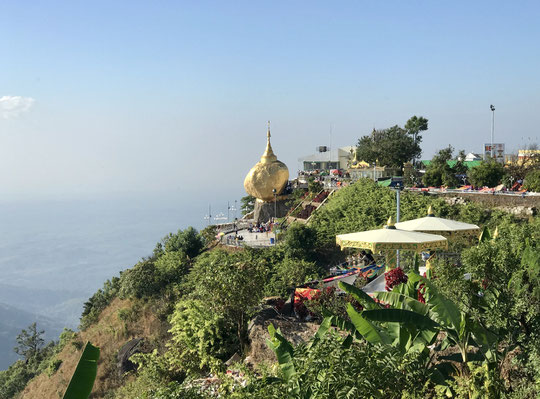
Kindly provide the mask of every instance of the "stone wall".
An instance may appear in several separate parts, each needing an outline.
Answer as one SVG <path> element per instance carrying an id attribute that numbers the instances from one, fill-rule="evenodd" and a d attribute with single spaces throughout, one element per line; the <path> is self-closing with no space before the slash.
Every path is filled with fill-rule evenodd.
<path id="1" fill-rule="evenodd" d="M 444 197 L 449 203 L 454 204 L 469 202 L 477 202 L 485 206 L 499 209 L 517 215 L 521 215 L 525 216 L 536 215 L 540 206 L 540 196 L 527 196 L 523 197 L 519 196 L 482 194 L 464 194 L 449 193 L 445 194 L 437 194 Z"/>

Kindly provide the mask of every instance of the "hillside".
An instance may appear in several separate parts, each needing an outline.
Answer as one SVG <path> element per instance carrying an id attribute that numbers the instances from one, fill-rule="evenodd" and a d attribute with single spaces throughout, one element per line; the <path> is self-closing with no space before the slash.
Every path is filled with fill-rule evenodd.
<path id="1" fill-rule="evenodd" d="M 116 363 L 116 355 L 124 344 L 134 338 L 143 337 L 149 342 L 161 339 L 166 332 L 166 326 L 157 320 L 151 309 L 147 306 L 137 307 L 137 315 L 127 319 L 120 316 L 133 310 L 136 302 L 128 300 L 121 300 L 116 298 L 102 312 L 96 324 L 84 331 L 79 333 L 55 358 L 62 362 L 57 371 L 52 375 L 42 374 L 31 381 L 22 393 L 22 398 L 37 399 L 56 399 L 62 396 L 75 369 L 85 343 L 89 341 L 101 349 L 101 358 L 93 393 L 93 397 L 100 398 L 105 397 L 107 393 L 121 386 L 129 377 L 120 376 Z"/>
<path id="2" fill-rule="evenodd" d="M 426 310 L 407 331 L 411 340 L 417 333 L 413 352 L 401 338 L 391 343 L 397 327 L 380 320 L 371 320 L 374 336 L 356 324 L 366 309 L 385 311 L 380 306 L 354 294 L 341 299 L 330 290 L 306 305 L 311 320 L 320 323 L 324 313 L 330 311 L 336 319 L 327 319 L 317 339 L 307 346 L 302 343 L 312 335 L 318 325 L 278 313 L 290 295 L 289 288 L 326 274 L 331 261 L 342 260 L 348 254 L 335 247 L 335 234 L 380 227 L 395 210 L 395 193 L 365 180 L 337 192 L 314 216 L 310 225 L 292 225 L 280 238 L 278 246 L 262 249 L 232 249 L 214 245 L 212 227 L 199 233 L 190 228 L 168 236 L 154 248 L 153 254 L 107 282 L 85 303 L 80 332 L 66 338 L 35 369 L 37 374 L 24 388 L 17 398 L 57 398 L 64 391 L 86 340 L 101 348 L 97 379 L 91 397 L 107 399 L 209 397 L 264 398 L 280 398 L 294 396 L 334 398 L 345 395 L 345 390 L 353 397 L 383 396 L 392 398 L 439 397 L 437 392 L 455 393 L 455 397 L 468 397 L 473 394 L 492 399 L 517 391 L 515 398 L 534 398 L 540 380 L 536 332 L 540 327 L 540 305 L 537 294 L 540 263 L 534 256 L 540 246 L 540 219 L 536 217 L 525 219 L 475 204 L 449 204 L 443 199 L 409 193 L 402 194 L 402 220 L 424 216 L 429 204 L 441 216 L 499 229 L 499 238 L 471 246 L 463 241 L 453 241 L 450 250 L 459 255 L 460 263 L 437 261 L 434 266 L 435 278 L 429 281 L 409 273 L 410 283 L 395 286 L 415 304 L 409 311 Z M 458 360 L 436 382 L 432 377 L 445 356 L 459 354 L 456 327 L 442 316 L 428 322 L 424 317 L 436 317 L 441 306 L 450 307 L 459 320 L 468 320 L 461 328 L 471 337 Z M 290 344 L 276 331 L 271 342 L 292 348 L 282 373 L 265 346 L 270 322 L 281 327 Z M 140 365 L 139 370 L 123 373 L 117 357 L 123 346 L 136 338 L 144 340 L 138 349 L 143 354 L 131 358 Z M 235 353 L 249 365 L 230 367 L 224 363 Z M 9 370 L 0 377 L 0 386 L 13 380 Z M 340 320 L 357 320 L 350 331 Z M 461 277 L 468 272 L 474 277 L 468 281 Z M 524 355 L 516 358 L 514 349 Z M 406 269 L 410 258 L 404 257 Z M 400 303 L 389 301 L 398 309 Z"/>

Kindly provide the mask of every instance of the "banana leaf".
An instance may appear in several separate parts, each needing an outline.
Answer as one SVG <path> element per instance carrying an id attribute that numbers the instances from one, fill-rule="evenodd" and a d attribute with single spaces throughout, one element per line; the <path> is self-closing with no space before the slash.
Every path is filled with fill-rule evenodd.
<path id="1" fill-rule="evenodd" d="M 429 311 L 429 306 L 417 300 L 403 294 L 395 292 L 375 292 L 374 295 L 377 299 L 384 303 L 390 304 L 392 306 L 396 308 L 402 308 L 410 310 L 418 313 L 424 315 L 428 315 Z"/>
<path id="2" fill-rule="evenodd" d="M 414 326 L 419 329 L 435 329 L 440 328 L 439 324 L 428 317 L 410 310 L 400 309 L 390 309 L 367 310 L 361 313 L 363 317 L 369 320 L 383 322 L 395 322 L 409 324 Z"/>
<path id="3" fill-rule="evenodd" d="M 360 289 L 350 284 L 343 282 L 339 282 L 338 285 L 340 289 L 354 297 L 357 301 L 361 303 L 367 309 L 376 309 L 381 308 L 370 296 Z"/>
<path id="4" fill-rule="evenodd" d="M 429 293 L 429 298 L 426 302 L 430 308 L 431 314 L 434 320 L 445 327 L 452 327 L 457 334 L 463 329 L 462 322 L 462 315 L 460 310 L 454 303 L 438 292 L 438 290 L 429 280 L 414 273 L 409 273 L 409 279 L 416 282 L 420 281 L 425 284 L 427 292 Z"/>
<path id="5" fill-rule="evenodd" d="M 310 349 L 318 343 L 326 334 L 332 325 L 332 318 L 330 317 L 325 317 L 322 322 L 317 331 L 315 335 L 307 347 L 309 349 Z"/>
<path id="6" fill-rule="evenodd" d="M 471 323 L 471 330 L 473 339 L 488 362 L 496 362 L 497 345 L 499 341 L 498 335 L 488 330 L 475 321 Z"/>
<path id="7" fill-rule="evenodd" d="M 393 345 L 399 349 L 403 353 L 407 352 L 412 343 L 412 336 L 410 331 L 401 324 L 396 322 L 387 323 L 386 328 L 387 334 L 394 338 Z"/>
<path id="8" fill-rule="evenodd" d="M 97 363 L 99 359 L 100 349 L 94 346 L 89 342 L 87 343 L 64 395 L 62 399 L 87 399 L 91 392 L 97 373 Z"/>
<path id="9" fill-rule="evenodd" d="M 487 227 L 485 225 L 479 237 L 479 243 L 485 242 L 491 240 L 492 236 Z"/>
<path id="10" fill-rule="evenodd" d="M 345 349 L 349 349 L 351 346 L 353 342 L 354 337 L 350 334 L 349 333 L 343 342 L 342 341 L 341 347 Z"/>
<path id="11" fill-rule="evenodd" d="M 439 330 L 423 329 L 421 329 L 418 333 L 418 334 L 415 338 L 413 343 L 414 345 L 419 344 L 431 345 L 434 343 L 439 332 Z"/>
<path id="12" fill-rule="evenodd" d="M 297 374 L 292 360 L 294 353 L 293 347 L 279 332 L 275 330 L 274 326 L 271 323 L 268 328 L 271 338 L 266 340 L 268 345 L 275 353 L 286 382 L 290 382 L 294 380 Z M 295 395 L 299 393 L 299 387 L 297 384 L 292 391 Z"/>
<path id="13" fill-rule="evenodd" d="M 347 312 L 358 333 L 359 333 L 369 342 L 373 344 L 377 344 L 381 343 L 386 344 L 390 344 L 392 340 L 385 332 L 375 326 L 370 322 L 364 318 L 363 318 L 361 314 L 356 311 L 350 303 L 347 307 Z"/>
<path id="14" fill-rule="evenodd" d="M 292 359 L 294 354 L 294 350 L 292 346 L 275 328 L 271 322 L 268 329 L 271 338 L 266 340 L 269 347 L 275 352 L 277 359 L 286 381 L 288 382 L 293 379 L 296 375 L 296 371 Z"/>

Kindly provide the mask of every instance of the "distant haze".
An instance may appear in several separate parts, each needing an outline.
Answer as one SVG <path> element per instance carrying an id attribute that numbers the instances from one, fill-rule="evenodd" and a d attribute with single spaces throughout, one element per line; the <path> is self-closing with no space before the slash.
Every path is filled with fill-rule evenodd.
<path id="1" fill-rule="evenodd" d="M 488 105 L 495 104 L 495 142 L 506 142 L 509 152 L 539 139 L 540 112 L 539 79 L 540 4 L 536 2 L 339 2 L 156 2 L 94 2 L 5 3 L 0 14 L 2 63 L 0 77 L 0 159 L 4 173 L 0 174 L 0 194 L 5 198 L 83 198 L 130 193 L 154 192 L 188 195 L 196 188 L 238 189 L 241 194 L 243 177 L 264 150 L 266 120 L 271 120 L 274 150 L 294 175 L 298 167 L 297 157 L 312 153 L 316 145 L 353 146 L 359 137 L 373 129 L 404 123 L 412 114 L 428 117 L 430 128 L 424 135 L 424 159 L 449 143 L 457 149 L 480 152 L 483 143 L 490 140 L 491 112 Z"/>

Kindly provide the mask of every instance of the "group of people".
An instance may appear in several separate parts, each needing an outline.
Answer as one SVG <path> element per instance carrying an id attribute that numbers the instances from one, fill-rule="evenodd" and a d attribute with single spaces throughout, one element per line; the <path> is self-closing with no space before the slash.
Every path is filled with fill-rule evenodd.
<path id="1" fill-rule="evenodd" d="M 226 237 L 227 243 L 229 245 L 239 244 L 238 243 L 238 241 L 243 241 L 244 239 L 245 238 L 241 235 L 235 234 L 234 236 L 230 235 Z"/>
<path id="2" fill-rule="evenodd" d="M 361 252 L 355 255 L 349 256 L 346 258 L 348 267 L 349 266 L 369 266 L 375 263 L 377 263 L 376 262 L 371 252 L 370 252 L 363 250 Z"/>
<path id="3" fill-rule="evenodd" d="M 271 222 L 263 223 L 258 222 L 256 225 L 250 224 L 247 229 L 249 233 L 261 233 L 270 232 L 272 229 L 272 224 Z"/>

